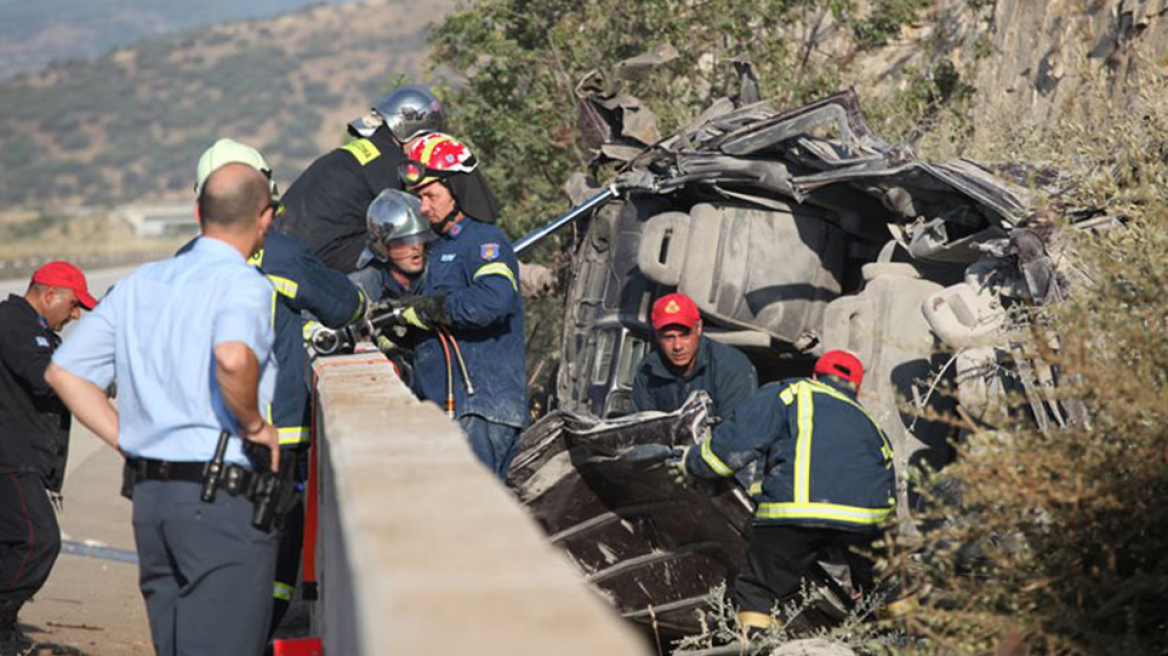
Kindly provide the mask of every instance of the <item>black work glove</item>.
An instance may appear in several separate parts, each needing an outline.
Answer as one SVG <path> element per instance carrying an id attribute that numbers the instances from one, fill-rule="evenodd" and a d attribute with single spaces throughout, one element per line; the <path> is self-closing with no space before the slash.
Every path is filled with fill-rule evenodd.
<path id="1" fill-rule="evenodd" d="M 434 325 L 450 326 L 451 320 L 444 307 L 446 295 L 441 293 L 430 296 L 412 296 L 401 299 L 401 305 L 403 309 L 401 316 L 405 323 L 424 330 L 431 330 Z"/>

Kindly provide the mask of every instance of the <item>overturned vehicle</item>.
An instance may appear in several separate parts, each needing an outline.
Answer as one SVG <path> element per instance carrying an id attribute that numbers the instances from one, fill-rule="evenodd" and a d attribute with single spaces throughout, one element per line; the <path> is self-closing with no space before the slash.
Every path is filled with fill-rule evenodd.
<path id="1" fill-rule="evenodd" d="M 778 111 L 765 102 L 721 102 L 671 137 L 636 152 L 614 147 L 606 153 L 628 153 L 626 165 L 612 186 L 582 204 L 580 237 L 574 247 L 554 411 L 525 432 L 508 482 L 552 538 L 627 619 L 685 634 L 699 630 L 698 608 L 712 586 L 731 580 L 742 564 L 752 507 L 745 480 L 707 497 L 675 486 L 660 466 L 665 448 L 692 443 L 715 418 L 701 398 L 672 413 L 631 413 L 631 388 L 638 364 L 654 343 L 648 312 L 654 299 L 676 290 L 692 297 L 702 314 L 705 335 L 743 350 L 757 367 L 760 383 L 810 373 L 815 356 L 840 347 L 858 355 L 867 369 L 860 399 L 893 442 L 898 483 L 899 531 L 914 532 L 909 470 L 921 462 L 938 469 L 953 459 L 951 444 L 965 428 L 1007 408 L 1007 395 L 1017 393 L 1029 401 L 1025 409 L 1043 429 L 1082 420 L 1083 408 L 1052 396 L 1059 373 L 1024 348 L 1022 309 L 1060 301 L 1067 281 L 1054 264 L 1052 232 L 1032 218 L 1025 174 L 1010 166 L 994 170 L 964 159 L 934 165 L 921 161 L 906 147 L 886 144 L 865 125 L 856 95 L 849 90 L 796 110 Z M 581 101 L 607 122 L 606 139 L 624 142 L 621 106 L 592 96 Z"/>

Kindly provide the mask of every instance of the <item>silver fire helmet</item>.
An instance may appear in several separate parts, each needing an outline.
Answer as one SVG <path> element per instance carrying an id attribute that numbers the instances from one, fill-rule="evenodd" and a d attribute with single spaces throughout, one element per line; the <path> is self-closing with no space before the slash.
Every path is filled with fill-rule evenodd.
<path id="1" fill-rule="evenodd" d="M 414 196 L 395 189 L 385 189 L 374 199 L 367 210 L 366 221 L 367 231 L 366 236 L 367 246 L 358 263 L 359 268 L 374 258 L 383 262 L 389 259 L 388 249 L 392 241 L 403 244 L 426 243 L 436 238 L 428 222 L 420 213 L 420 201 Z"/>
<path id="2" fill-rule="evenodd" d="M 428 90 L 420 86 L 407 85 L 395 89 L 373 105 L 373 109 L 382 117 L 397 141 L 403 144 L 416 137 L 426 133 L 442 131 L 445 125 L 445 113 L 439 100 Z"/>

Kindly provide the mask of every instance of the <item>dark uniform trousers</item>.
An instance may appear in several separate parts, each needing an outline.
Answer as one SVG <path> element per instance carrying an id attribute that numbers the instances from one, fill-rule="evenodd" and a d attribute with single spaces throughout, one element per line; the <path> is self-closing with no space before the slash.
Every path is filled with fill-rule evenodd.
<path id="1" fill-rule="evenodd" d="M 843 552 L 850 569 L 854 587 L 861 591 L 871 591 L 873 562 L 862 553 L 870 550 L 877 535 L 816 527 L 771 525 L 754 525 L 746 553 L 746 564 L 732 585 L 731 598 L 741 610 L 770 614 L 776 605 L 780 606 L 794 599 L 799 595 L 803 578 L 817 567 L 816 563 L 827 555 L 827 551 L 834 547 Z"/>
<path id="2" fill-rule="evenodd" d="M 177 644 L 183 644 L 183 654 L 234 655 L 260 655 L 265 647 L 272 606 L 271 583 L 274 579 L 277 532 L 264 532 L 252 526 L 253 503 L 245 497 L 228 494 L 220 490 L 212 504 L 200 500 L 201 485 L 184 481 L 141 481 L 133 489 L 133 523 L 140 564 L 140 587 L 148 609 L 155 652 L 163 656 L 178 655 Z"/>
<path id="3" fill-rule="evenodd" d="M 60 551 L 61 541 L 57 518 L 42 478 L 38 473 L 5 473 L 0 475 L 0 514 L 0 577 L 0 605 L 17 609 L 43 586 Z"/>

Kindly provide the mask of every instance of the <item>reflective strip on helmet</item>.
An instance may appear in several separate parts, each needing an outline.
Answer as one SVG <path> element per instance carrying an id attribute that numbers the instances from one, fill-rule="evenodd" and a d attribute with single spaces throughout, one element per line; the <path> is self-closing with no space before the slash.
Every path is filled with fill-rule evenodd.
<path id="1" fill-rule="evenodd" d="M 298 283 L 287 278 L 273 275 L 268 275 L 269 280 L 272 282 L 273 286 L 277 292 L 289 298 L 296 298 L 298 291 Z"/>
<path id="2" fill-rule="evenodd" d="M 877 525 L 889 519 L 896 509 L 893 505 L 883 508 L 867 508 L 827 503 L 791 503 L 766 502 L 758 504 L 755 516 L 760 519 L 821 519 L 863 525 Z"/>
<path id="3" fill-rule="evenodd" d="M 733 470 L 728 467 L 724 462 L 713 453 L 710 440 L 704 440 L 701 444 L 700 454 L 704 462 L 718 475 L 724 477 L 728 477 L 733 475 Z"/>
<path id="4" fill-rule="evenodd" d="M 294 593 L 294 586 L 279 582 L 275 582 L 274 586 L 273 597 L 278 600 L 285 601 L 291 601 Z"/>
<path id="5" fill-rule="evenodd" d="M 343 146 L 342 149 L 351 153 L 362 167 L 380 156 L 380 151 L 370 140 L 362 138 L 363 139 L 357 139 Z"/>
<path id="6" fill-rule="evenodd" d="M 506 277 L 511 283 L 515 291 L 518 292 L 518 286 L 516 278 L 512 270 L 505 263 L 499 262 L 494 262 L 481 267 L 474 273 L 473 277 L 474 281 L 483 276 L 490 275 L 500 275 Z"/>
<path id="7" fill-rule="evenodd" d="M 279 441 L 279 445 L 289 445 L 305 443 L 309 442 L 311 433 L 309 427 L 305 426 L 278 427 Z"/>

